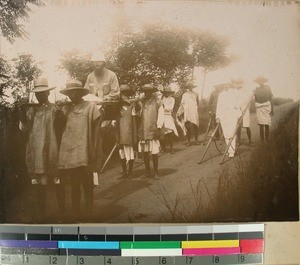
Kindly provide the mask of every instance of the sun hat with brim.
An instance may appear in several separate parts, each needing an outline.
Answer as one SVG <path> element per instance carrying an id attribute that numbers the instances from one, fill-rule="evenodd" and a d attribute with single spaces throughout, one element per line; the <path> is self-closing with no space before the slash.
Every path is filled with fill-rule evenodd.
<path id="1" fill-rule="evenodd" d="M 190 82 L 185 84 L 184 85 L 183 83 L 182 88 L 187 89 L 194 88 L 198 87 L 196 85 Z"/>
<path id="2" fill-rule="evenodd" d="M 36 93 L 39 92 L 49 91 L 54 89 L 56 87 L 49 87 L 48 84 L 48 80 L 45 78 L 39 78 L 34 80 L 34 84 L 33 84 L 34 86 L 32 90 L 32 92 Z"/>
<path id="3" fill-rule="evenodd" d="M 83 87 L 81 82 L 79 80 L 73 79 L 71 80 L 70 80 L 66 83 L 66 87 L 64 89 L 60 90 L 60 93 L 64 95 L 69 95 L 67 94 L 71 91 L 77 90 L 81 91 L 83 96 L 89 94 L 89 90 Z"/>
<path id="4" fill-rule="evenodd" d="M 143 92 L 150 91 L 154 92 L 158 91 L 157 88 L 155 88 L 153 84 L 146 84 L 142 86 L 141 91 Z"/>
<path id="5" fill-rule="evenodd" d="M 259 83 L 257 84 L 261 83 L 265 83 L 268 82 L 268 79 L 263 76 L 258 76 L 255 80 L 254 78 L 254 82 Z"/>
<path id="6" fill-rule="evenodd" d="M 93 53 L 90 61 L 93 62 L 105 62 L 106 64 L 106 60 L 104 55 L 103 52 L 99 51 Z"/>
<path id="7" fill-rule="evenodd" d="M 164 89 L 160 91 L 162 94 L 173 94 L 176 92 L 172 90 L 171 87 L 165 87 Z"/>

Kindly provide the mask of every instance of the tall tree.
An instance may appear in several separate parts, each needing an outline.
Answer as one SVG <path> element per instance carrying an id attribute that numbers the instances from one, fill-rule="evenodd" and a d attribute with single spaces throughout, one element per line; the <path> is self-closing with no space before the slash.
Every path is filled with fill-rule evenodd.
<path id="1" fill-rule="evenodd" d="M 91 62 L 90 61 L 90 54 L 84 54 L 79 51 L 79 50 L 75 49 L 71 51 L 64 52 L 60 60 L 58 68 L 66 72 L 70 78 L 74 78 L 80 80 L 83 84 L 84 85 L 86 81 L 88 74 L 92 72 L 93 71 Z"/>
<path id="2" fill-rule="evenodd" d="M 22 37 L 26 37 L 28 33 L 24 30 L 24 26 L 20 22 L 21 19 L 28 19 L 31 9 L 29 5 L 31 4 L 39 6 L 43 5 L 43 2 L 40 0 L 0 0 L 0 28 L 4 37 L 11 43 L 17 38 Z"/>
<path id="3" fill-rule="evenodd" d="M 191 35 L 191 42 L 192 54 L 195 61 L 195 66 L 201 67 L 203 74 L 203 78 L 201 90 L 200 97 L 203 98 L 203 92 L 205 85 L 206 77 L 207 73 L 227 66 L 233 61 L 234 57 L 227 54 L 227 48 L 229 44 L 229 40 L 226 38 L 215 34 L 210 32 L 193 32 Z"/>

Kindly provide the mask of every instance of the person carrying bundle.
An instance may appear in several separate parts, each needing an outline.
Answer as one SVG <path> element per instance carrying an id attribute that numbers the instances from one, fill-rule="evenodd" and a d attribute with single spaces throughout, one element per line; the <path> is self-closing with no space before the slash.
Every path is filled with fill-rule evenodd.
<path id="1" fill-rule="evenodd" d="M 64 191 L 58 173 L 58 167 L 59 137 L 59 123 L 58 110 L 55 104 L 50 103 L 48 99 L 51 90 L 56 87 L 48 87 L 48 80 L 45 78 L 39 78 L 34 81 L 34 86 L 32 90 L 38 102 L 35 106 L 31 106 L 25 110 L 26 104 L 20 111 L 20 122 L 19 127 L 22 132 L 27 133 L 26 158 L 25 157 L 27 172 L 31 179 L 31 183 L 35 184 L 36 192 L 36 201 L 38 205 L 38 213 L 41 217 L 45 217 L 47 190 L 46 185 L 49 184 L 54 183 L 60 214 L 63 214 L 65 205 L 64 200 Z"/>

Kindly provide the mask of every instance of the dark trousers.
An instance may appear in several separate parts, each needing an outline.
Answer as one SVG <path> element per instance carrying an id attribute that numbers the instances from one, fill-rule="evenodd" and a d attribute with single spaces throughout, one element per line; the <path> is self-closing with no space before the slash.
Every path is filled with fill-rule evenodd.
<path id="1" fill-rule="evenodd" d="M 71 191 L 72 209 L 75 214 L 78 215 L 80 210 L 81 191 L 81 187 L 83 187 L 85 205 L 85 209 L 88 215 L 89 214 L 90 214 L 92 210 L 93 206 L 93 176 L 92 172 L 89 172 L 86 167 L 78 167 L 69 170 L 69 174 L 71 185 Z"/>

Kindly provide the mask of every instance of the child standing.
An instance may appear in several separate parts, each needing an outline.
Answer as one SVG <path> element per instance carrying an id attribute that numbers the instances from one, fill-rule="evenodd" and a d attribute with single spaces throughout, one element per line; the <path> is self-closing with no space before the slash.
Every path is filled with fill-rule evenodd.
<path id="1" fill-rule="evenodd" d="M 119 152 L 123 174 L 122 177 L 125 178 L 127 177 L 130 178 L 132 177 L 132 172 L 135 156 L 135 150 L 137 150 L 137 142 L 138 144 L 137 133 L 136 114 L 135 109 L 136 103 L 131 101 L 130 97 L 134 95 L 134 90 L 129 87 L 129 86 L 125 84 L 120 86 L 121 96 L 121 104 L 122 102 L 121 111 L 121 116 L 118 122 L 118 138 Z M 128 172 L 127 169 L 127 163 L 128 165 Z"/>
<path id="2" fill-rule="evenodd" d="M 73 104 L 64 106 L 62 111 L 66 120 L 64 130 L 62 136 L 58 162 L 58 168 L 66 171 L 70 178 L 71 184 L 71 190 L 72 208 L 76 218 L 79 216 L 81 192 L 81 186 L 83 186 L 87 217 L 91 214 L 93 206 L 93 176 L 91 168 L 96 157 L 95 157 L 97 146 L 96 142 L 100 127 L 100 113 L 95 103 L 85 101 L 81 98 L 89 93 L 88 89 L 83 88 L 82 83 L 77 80 L 71 80 L 66 83 L 66 88 L 60 91 L 63 94 L 68 96 Z"/>
<path id="3" fill-rule="evenodd" d="M 150 170 L 150 155 L 151 153 L 153 163 L 154 173 L 154 179 L 159 179 L 158 170 L 158 155 L 160 151 L 160 144 L 159 140 L 164 121 L 164 112 L 163 107 L 161 103 L 158 99 L 155 93 L 158 90 L 151 84 L 147 84 L 142 87 L 142 92 L 144 92 L 145 96 L 140 103 L 140 120 L 138 132 L 139 143 L 138 146 L 139 152 L 142 152 L 144 156 L 144 160 L 146 171 L 145 177 L 147 178 L 151 177 Z"/>
<path id="4" fill-rule="evenodd" d="M 178 132 L 173 118 L 172 115 L 175 103 L 175 99 L 171 96 L 174 94 L 174 90 L 173 92 L 170 87 L 166 87 L 165 89 L 160 92 L 163 94 L 162 102 L 164 110 L 164 134 L 165 140 L 168 140 L 170 147 L 170 153 L 173 154 L 175 153 L 173 147 L 173 135 L 176 135 L 178 138 Z"/>

